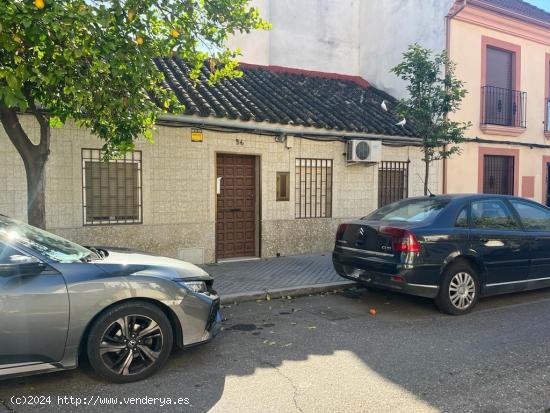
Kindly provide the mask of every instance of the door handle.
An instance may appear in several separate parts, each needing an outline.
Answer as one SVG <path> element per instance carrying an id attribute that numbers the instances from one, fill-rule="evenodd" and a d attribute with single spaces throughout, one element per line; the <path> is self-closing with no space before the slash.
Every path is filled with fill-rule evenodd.
<path id="1" fill-rule="evenodd" d="M 228 209 L 225 209 L 225 212 L 239 212 L 242 210 L 239 208 L 232 208 Z"/>
<path id="2" fill-rule="evenodd" d="M 480 238 L 480 242 L 486 246 L 487 247 L 503 247 L 505 246 L 505 242 L 502 242 L 504 241 L 498 239 L 494 239 Z"/>

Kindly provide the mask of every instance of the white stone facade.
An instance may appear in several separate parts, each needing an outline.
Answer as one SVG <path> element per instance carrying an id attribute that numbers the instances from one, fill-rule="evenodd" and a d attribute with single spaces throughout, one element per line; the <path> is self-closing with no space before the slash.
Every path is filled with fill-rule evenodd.
<path id="1" fill-rule="evenodd" d="M 224 133 L 204 130 L 204 142 L 191 142 L 189 128 L 158 126 L 154 135 L 155 144 L 139 141 L 136 149 L 142 151 L 143 224 L 83 226 L 81 148 L 101 148 L 102 143 L 86 130 L 67 123 L 63 128 L 52 130 L 51 152 L 46 171 L 46 221 L 48 230 L 83 244 L 124 246 L 136 248 L 195 261 L 213 262 L 215 258 L 216 180 L 216 156 L 217 152 L 256 155 L 260 158 L 261 188 L 258 192 L 261 200 L 261 256 L 290 255 L 331 250 L 335 228 L 339 222 L 363 216 L 377 207 L 378 185 L 376 165 L 347 165 L 344 157 L 345 147 L 344 142 L 324 142 L 294 138 L 292 148 L 288 149 L 285 144 L 276 142 L 273 136 L 251 134 Z M 295 220 L 295 200 L 294 196 L 295 158 L 333 158 L 333 191 L 332 218 Z M 22 220 L 26 220 L 26 191 L 25 172 L 21 159 L 2 129 L 0 129 L 0 213 Z M 395 161 L 411 160 L 409 175 L 409 196 L 422 195 L 423 157 L 418 147 L 403 146 L 397 147 L 383 146 L 383 159 Z M 290 171 L 290 201 L 276 201 L 276 171 Z M 440 169 L 437 163 L 432 169 L 430 184 L 433 191 L 439 191 L 441 179 Z M 39 133 L 32 117 L 24 116 L 23 127 L 32 133 Z M 243 145 L 236 145 L 236 138 L 243 141 Z"/>

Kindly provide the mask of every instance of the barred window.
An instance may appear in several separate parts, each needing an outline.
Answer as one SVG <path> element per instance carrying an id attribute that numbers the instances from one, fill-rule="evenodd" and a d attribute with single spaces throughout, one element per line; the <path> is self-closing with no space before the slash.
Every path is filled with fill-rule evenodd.
<path id="1" fill-rule="evenodd" d="M 83 215 L 85 225 L 120 224 L 142 223 L 142 189 L 141 162 L 142 156 L 140 151 L 130 152 L 120 158 L 103 162 L 101 149 L 82 149 L 83 187 Z"/>
<path id="2" fill-rule="evenodd" d="M 313 159 L 297 158 L 295 166 L 296 179 L 295 180 L 295 218 L 327 218 L 332 216 L 332 194 L 333 164 L 331 159 Z"/>
<path id="3" fill-rule="evenodd" d="M 382 207 L 386 205 L 408 197 L 408 178 L 409 162 L 384 161 L 379 163 L 378 184 L 378 207 Z"/>

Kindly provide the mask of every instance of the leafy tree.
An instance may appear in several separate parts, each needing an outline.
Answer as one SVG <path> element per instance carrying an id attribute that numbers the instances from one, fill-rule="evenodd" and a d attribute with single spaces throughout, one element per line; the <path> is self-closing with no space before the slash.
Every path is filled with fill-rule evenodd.
<path id="1" fill-rule="evenodd" d="M 154 64 L 153 57 L 178 56 L 191 66 L 190 78 L 197 79 L 206 58 L 213 70 L 209 82 L 215 82 L 223 77 L 240 76 L 235 59 L 238 52 L 226 48 L 225 41 L 232 33 L 269 28 L 269 24 L 260 18 L 258 10 L 249 6 L 249 0 L 0 0 L 0 120 L 9 138 L 21 156 L 26 170 L 28 199 L 28 220 L 30 224 L 45 227 L 44 170 L 50 151 L 51 127 L 57 127 L 72 119 L 79 126 L 88 128 L 105 142 L 103 147 L 106 157 L 114 157 L 133 148 L 135 139 L 142 136 L 152 141 L 152 130 L 158 115 L 166 111 L 177 112 L 183 110 L 173 93 L 161 87 L 162 75 Z M 33 115 L 39 125 L 40 139 L 34 143 L 20 121 L 24 113 Z"/>
<path id="2" fill-rule="evenodd" d="M 428 184 L 430 165 L 433 161 L 444 159 L 460 152 L 460 147 L 456 145 L 463 142 L 465 130 L 470 127 L 472 123 L 461 123 L 450 120 L 448 115 L 457 111 L 467 92 L 462 81 L 455 77 L 455 65 L 448 57 L 446 52 L 434 55 L 431 50 L 424 48 L 417 44 L 412 44 L 403 55 L 403 61 L 392 69 L 393 73 L 408 82 L 407 89 L 409 96 L 399 101 L 397 107 L 397 113 L 407 119 L 413 124 L 418 135 L 422 140 L 423 160 L 425 164 L 424 195 L 429 194 Z"/>

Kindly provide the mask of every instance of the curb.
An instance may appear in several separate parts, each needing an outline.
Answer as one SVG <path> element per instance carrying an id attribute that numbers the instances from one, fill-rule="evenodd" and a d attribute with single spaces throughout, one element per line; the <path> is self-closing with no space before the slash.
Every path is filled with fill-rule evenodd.
<path id="1" fill-rule="evenodd" d="M 254 301 L 260 299 L 265 299 L 268 293 L 272 299 L 280 298 L 289 295 L 294 297 L 331 291 L 351 287 L 357 285 L 357 283 L 352 281 L 342 281 L 340 282 L 335 282 L 319 284 L 305 285 L 281 288 L 267 289 L 260 291 L 251 291 L 229 294 L 221 294 L 220 297 L 221 304 L 231 304 L 235 302 L 241 302 Z"/>

